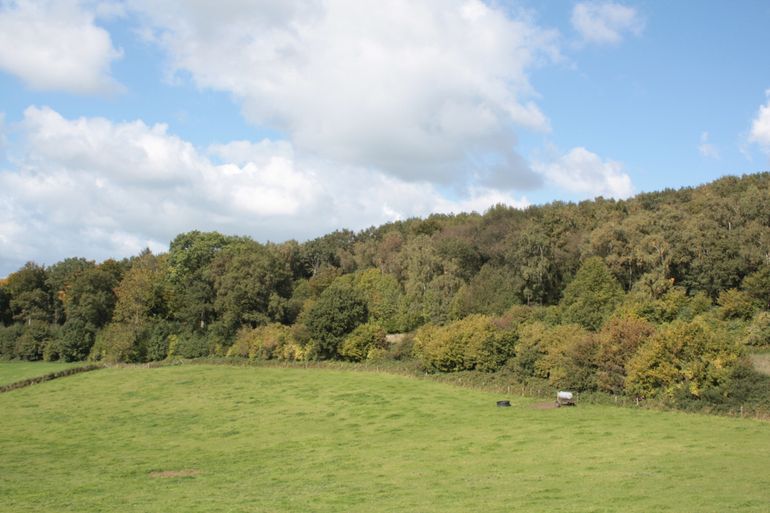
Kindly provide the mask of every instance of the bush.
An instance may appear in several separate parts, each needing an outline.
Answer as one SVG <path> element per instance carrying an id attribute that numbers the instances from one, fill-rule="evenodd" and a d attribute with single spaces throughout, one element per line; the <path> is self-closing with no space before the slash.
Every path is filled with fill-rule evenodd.
<path id="1" fill-rule="evenodd" d="M 756 308 L 755 302 L 748 293 L 734 289 L 720 291 L 717 303 L 721 306 L 720 313 L 721 317 L 726 320 L 733 319 L 738 319 L 747 320 L 752 318 Z"/>
<path id="2" fill-rule="evenodd" d="M 741 349 L 727 334 L 718 332 L 702 320 L 698 319 L 690 322 L 677 321 L 661 329 L 645 343 L 627 365 L 626 392 L 633 396 L 653 398 L 660 397 L 669 400 L 679 400 L 684 397 L 697 398 L 709 389 L 724 387 L 728 381 L 741 355 Z"/>
<path id="3" fill-rule="evenodd" d="M 352 331 L 359 325 L 367 321 L 368 313 L 366 302 L 359 292 L 355 290 L 348 280 L 340 277 L 321 293 L 320 297 L 312 306 L 305 317 L 305 323 L 317 357 L 322 358 L 333 358 L 337 356 L 340 345 L 345 336 Z"/>
<path id="4" fill-rule="evenodd" d="M 743 344 L 750 346 L 770 346 L 770 312 L 762 311 L 756 315 L 746 330 L 745 336 L 743 339 Z"/>
<path id="5" fill-rule="evenodd" d="M 22 359 L 33 361 L 42 359 L 47 345 L 55 342 L 56 339 L 52 335 L 48 324 L 41 321 L 32 321 L 24 326 L 23 332 L 16 340 L 14 351 L 16 357 Z"/>
<path id="6" fill-rule="evenodd" d="M 514 348 L 518 337 L 515 331 L 503 329 L 497 326 L 491 317 L 480 315 L 472 315 L 442 327 L 427 325 L 419 329 L 415 336 L 414 350 L 424 367 L 431 370 L 447 372 L 465 370 L 495 371 L 501 368 L 514 353 Z"/>
<path id="7" fill-rule="evenodd" d="M 144 356 L 141 343 L 142 335 L 142 329 L 132 325 L 120 323 L 110 323 L 101 330 L 98 333 L 90 354 L 89 359 L 96 360 L 102 360 L 110 362 L 138 362 L 142 361 Z"/>
<path id="8" fill-rule="evenodd" d="M 184 358 L 198 358 L 210 355 L 212 352 L 213 346 L 206 334 L 198 332 L 189 332 L 177 335 L 176 344 L 174 350 L 174 356 L 178 356 Z"/>
<path id="9" fill-rule="evenodd" d="M 96 328 L 89 323 L 79 318 L 71 318 L 66 321 L 62 328 L 62 332 L 60 342 L 58 345 L 59 357 L 67 362 L 80 361 L 85 360 L 88 356 L 94 344 L 96 336 Z"/>
<path id="10" fill-rule="evenodd" d="M 361 361 L 367 359 L 372 351 L 382 351 L 387 348 L 386 335 L 385 330 L 379 325 L 375 323 L 367 323 L 359 326 L 344 339 L 340 349 L 340 353 L 343 357 L 353 361 Z"/>
<path id="11" fill-rule="evenodd" d="M 598 346 L 596 383 L 599 390 L 613 394 L 619 394 L 623 392 L 626 376 L 626 365 L 639 349 L 655 332 L 655 327 L 645 320 L 634 317 L 620 317 L 611 319 L 605 324 L 597 335 Z"/>
<path id="12" fill-rule="evenodd" d="M 18 338 L 20 338 L 24 331 L 23 325 L 14 324 L 9 326 L 0 326 L 0 358 L 9 359 L 16 357 L 16 346 Z"/>
<path id="13" fill-rule="evenodd" d="M 575 277 L 567 286 L 564 291 L 564 295 L 560 305 L 562 309 L 562 318 L 565 323 L 574 323 L 594 331 L 598 330 L 604 321 L 621 301 L 623 297 L 623 291 L 620 285 L 611 273 L 601 258 L 593 257 L 586 260 L 578 271 Z"/>
<path id="14" fill-rule="evenodd" d="M 236 356 L 247 357 L 251 359 L 278 359 L 295 360 L 300 359 L 302 353 L 301 348 L 294 338 L 290 327 L 274 323 L 254 328 L 243 328 L 237 333 L 235 341 L 227 352 L 227 356 Z"/>
<path id="15" fill-rule="evenodd" d="M 538 322 L 521 326 L 520 337 L 516 356 L 508 367 L 520 381 L 525 382 L 534 378 L 547 379 L 550 385 L 561 388 L 576 390 L 595 390 L 596 356 L 597 344 L 593 336 L 581 326 L 575 324 L 552 326 Z"/>
<path id="16" fill-rule="evenodd" d="M 145 358 L 148 361 L 159 361 L 168 358 L 171 338 L 176 336 L 179 331 L 179 326 L 167 321 L 159 320 L 150 322 L 146 328 L 143 339 Z"/>
<path id="17" fill-rule="evenodd" d="M 624 315 L 640 317 L 657 324 L 671 322 L 678 319 L 689 321 L 700 315 L 709 311 L 712 307 L 712 302 L 704 292 L 698 292 L 689 297 L 683 287 L 672 287 L 655 300 L 637 291 L 632 292 L 625 303 L 617 310 Z"/>

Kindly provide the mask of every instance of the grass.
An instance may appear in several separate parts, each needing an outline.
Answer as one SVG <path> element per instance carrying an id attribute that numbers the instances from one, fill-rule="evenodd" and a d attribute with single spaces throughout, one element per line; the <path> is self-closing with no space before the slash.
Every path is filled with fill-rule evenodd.
<path id="1" fill-rule="evenodd" d="M 574 408 L 534 409 L 530 401 L 393 375 L 344 371 L 207 366 L 178 367 L 105 369 L 57 380 L 0 395 L 0 512 L 334 512 L 346 511 L 367 512 L 647 512 L 651 511 L 712 512 L 766 512 L 770 497 L 770 424 L 751 420 L 585 405 Z M 511 398 L 512 408 L 496 408 L 496 399 Z"/>
<path id="2" fill-rule="evenodd" d="M 83 362 L 74 362 L 70 363 L 58 362 L 39 362 L 17 361 L 0 361 L 0 385 L 4 385 L 30 378 L 67 369 L 73 367 L 82 366 Z"/>

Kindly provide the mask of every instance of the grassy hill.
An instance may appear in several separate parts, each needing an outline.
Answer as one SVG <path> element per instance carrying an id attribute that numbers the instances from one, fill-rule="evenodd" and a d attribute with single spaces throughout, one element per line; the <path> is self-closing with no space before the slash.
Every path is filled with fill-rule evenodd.
<path id="1" fill-rule="evenodd" d="M 527 399 L 512 398 L 513 408 L 496 408 L 500 396 L 392 375 L 317 370 L 185 366 L 154 369 L 136 368 L 99 370 L 0 395 L 0 511 L 17 513 L 54 511 L 187 512 L 322 511 L 529 512 L 767 511 L 770 496 L 770 424 L 757 421 L 584 405 L 575 408 L 541 409 Z"/>
<path id="2" fill-rule="evenodd" d="M 30 378 L 41 376 L 45 374 L 52 373 L 74 367 L 84 365 L 80 362 L 38 362 L 16 361 L 0 361 L 0 386 L 13 383 Z"/>

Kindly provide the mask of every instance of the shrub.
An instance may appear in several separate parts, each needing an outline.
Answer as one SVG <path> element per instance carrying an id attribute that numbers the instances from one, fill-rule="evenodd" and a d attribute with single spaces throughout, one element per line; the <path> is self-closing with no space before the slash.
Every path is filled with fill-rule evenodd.
<path id="1" fill-rule="evenodd" d="M 619 394 L 623 392 L 626 376 L 626 365 L 639 349 L 655 332 L 655 327 L 645 320 L 634 317 L 619 317 L 608 320 L 597 335 L 598 349 L 596 361 L 597 365 L 596 383 L 599 390 L 613 394 Z"/>
<path id="2" fill-rule="evenodd" d="M 494 371 L 500 369 L 513 354 L 517 336 L 516 331 L 498 328 L 491 317 L 480 315 L 472 315 L 442 327 L 431 325 L 424 326 L 416 333 L 414 350 L 416 355 L 427 369 L 444 372 L 466 370 Z"/>
<path id="3" fill-rule="evenodd" d="M 58 345 L 59 357 L 68 362 L 85 360 L 88 356 L 94 344 L 96 336 L 96 328 L 89 323 L 79 318 L 75 317 L 67 320 L 63 326 L 60 342 Z"/>
<path id="4" fill-rule="evenodd" d="M 762 311 L 756 315 L 747 329 L 743 342 L 745 345 L 754 346 L 770 346 L 770 312 Z"/>
<path id="5" fill-rule="evenodd" d="M 23 334 L 24 330 L 23 326 L 19 324 L 15 324 L 8 326 L 0 326 L 0 358 L 9 359 L 16 357 L 16 347 L 17 339 Z"/>
<path id="6" fill-rule="evenodd" d="M 96 340 L 91 350 L 89 358 L 93 360 L 104 360 L 110 362 L 137 362 L 142 361 L 144 355 L 141 346 L 142 330 L 136 326 L 122 323 L 110 323 L 100 330 L 96 337 Z"/>
<path id="7" fill-rule="evenodd" d="M 588 331 L 576 324 L 551 326 L 538 322 L 522 326 L 516 356 L 509 367 L 522 382 L 534 378 L 547 379 L 552 386 L 576 390 L 591 390 L 595 388 L 595 380 L 597 343 Z"/>
<path id="8" fill-rule="evenodd" d="M 291 327 L 274 323 L 254 328 L 242 328 L 236 336 L 236 340 L 227 352 L 227 356 L 236 356 L 247 357 L 251 359 L 278 359 L 295 360 L 300 359 L 303 353 L 301 347 L 293 337 Z"/>
<path id="9" fill-rule="evenodd" d="M 337 356 L 340 345 L 344 337 L 359 325 L 367 321 L 368 313 L 366 302 L 345 278 L 338 278 L 327 288 L 323 292 L 307 313 L 305 320 L 309 335 L 319 358 L 333 358 Z"/>
<path id="10" fill-rule="evenodd" d="M 174 355 L 184 358 L 198 358 L 210 355 L 212 353 L 213 345 L 205 333 L 197 332 L 186 332 L 188 333 L 179 334 L 176 343 L 174 350 Z"/>
<path id="11" fill-rule="evenodd" d="M 54 343 L 55 339 L 51 334 L 48 323 L 40 321 L 30 321 L 24 328 L 22 333 L 16 340 L 14 351 L 16 357 L 21 359 L 30 360 L 39 360 L 43 358 L 45 349 L 48 344 Z"/>
<path id="12" fill-rule="evenodd" d="M 170 342 L 172 338 L 179 331 L 179 327 L 175 324 L 167 321 L 157 320 L 149 323 L 145 331 L 143 343 L 145 347 L 145 357 L 147 361 L 159 361 L 168 357 L 170 350 Z"/>
<path id="13" fill-rule="evenodd" d="M 560 304 L 562 311 L 562 318 L 565 323 L 575 323 L 591 330 L 598 330 L 604 321 L 621 301 L 623 297 L 623 291 L 620 285 L 611 273 L 600 257 L 593 257 L 586 260 L 578 271 L 575 277 L 565 288 L 564 296 Z"/>
<path id="14" fill-rule="evenodd" d="M 381 351 L 387 348 L 386 333 L 384 329 L 379 325 L 375 323 L 367 323 L 359 326 L 352 331 L 344 340 L 340 348 L 340 354 L 347 359 L 354 361 L 361 361 L 369 358 L 370 352 L 377 350 Z"/>
<path id="15" fill-rule="evenodd" d="M 720 313 L 721 317 L 726 320 L 733 319 L 739 319 L 746 320 L 751 319 L 756 309 L 756 305 L 754 301 L 748 293 L 735 289 L 728 289 L 720 292 L 717 303 L 721 306 Z"/>
<path id="16" fill-rule="evenodd" d="M 626 391 L 631 395 L 645 397 L 660 397 L 670 400 L 681 399 L 682 397 L 699 398 L 707 389 L 724 387 L 741 355 L 740 347 L 725 334 L 716 331 L 701 319 L 689 322 L 677 321 L 661 329 L 645 343 L 627 365 Z"/>

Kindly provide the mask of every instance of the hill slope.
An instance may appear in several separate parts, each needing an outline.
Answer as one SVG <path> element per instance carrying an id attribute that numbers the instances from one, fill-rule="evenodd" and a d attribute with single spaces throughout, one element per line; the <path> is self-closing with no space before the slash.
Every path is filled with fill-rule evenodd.
<path id="1" fill-rule="evenodd" d="M 765 512 L 769 499 L 770 424 L 755 421 L 591 406 L 545 410 L 536 409 L 526 400 L 514 399 L 512 408 L 495 408 L 497 396 L 403 377 L 330 371 L 192 366 L 155 369 L 109 369 L 47 383 L 0 396 L 0 455 L 0 512 L 96 511 L 145 512 L 359 511 L 366 512 L 418 511 L 422 512 L 597 511 Z"/>

